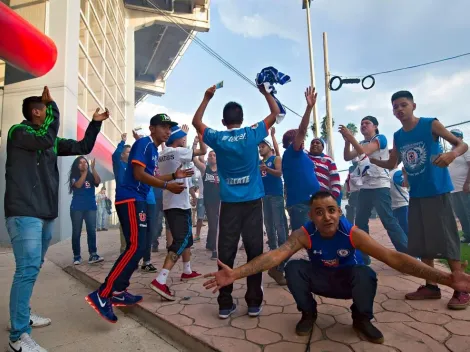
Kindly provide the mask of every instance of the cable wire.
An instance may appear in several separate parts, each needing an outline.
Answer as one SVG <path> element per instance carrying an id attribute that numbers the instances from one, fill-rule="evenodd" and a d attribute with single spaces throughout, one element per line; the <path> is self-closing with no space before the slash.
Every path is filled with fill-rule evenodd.
<path id="1" fill-rule="evenodd" d="M 184 28 L 173 18 L 167 14 L 150 0 L 146 0 L 147 3 L 153 7 L 162 15 L 173 23 L 181 30 L 184 32 L 205 51 L 216 59 L 220 62 L 226 67 L 242 79 L 257 89 L 257 85 L 249 78 L 242 73 L 205 43 L 190 32 Z M 285 109 L 302 118 L 302 116 L 287 106 L 283 104 L 283 106 Z"/>

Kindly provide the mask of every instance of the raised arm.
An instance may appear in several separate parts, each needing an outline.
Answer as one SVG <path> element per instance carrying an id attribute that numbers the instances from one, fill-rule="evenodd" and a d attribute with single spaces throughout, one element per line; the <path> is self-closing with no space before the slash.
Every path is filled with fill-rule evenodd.
<path id="1" fill-rule="evenodd" d="M 273 146 L 276 156 L 280 157 L 281 156 L 278 143 L 276 138 L 275 135 L 275 129 L 274 125 L 271 129 L 271 135 L 273 143 Z"/>
<path id="2" fill-rule="evenodd" d="M 205 111 L 216 90 L 216 86 L 213 86 L 206 90 L 204 97 L 193 118 L 192 123 L 192 124 L 195 128 L 198 134 L 203 135 L 204 131 L 207 127 L 203 122 L 202 119 Z"/>
<path id="3" fill-rule="evenodd" d="M 307 106 L 305 112 L 303 116 L 300 124 L 298 133 L 297 133 L 293 143 L 294 143 L 293 147 L 296 151 L 300 150 L 307 134 L 308 128 L 313 107 L 316 104 L 317 94 L 314 89 L 316 88 L 308 87 L 305 92 L 305 97 L 307 102 Z"/>
<path id="4" fill-rule="evenodd" d="M 119 142 L 116 149 L 113 153 L 112 155 L 112 159 L 113 163 L 117 163 L 120 161 L 122 152 L 123 152 L 124 146 L 127 139 L 127 134 L 125 133 L 121 135 L 121 142 Z"/>
<path id="5" fill-rule="evenodd" d="M 267 252 L 255 258 L 246 264 L 235 269 L 231 269 L 220 261 L 218 263 L 220 270 L 216 272 L 205 275 L 206 278 L 212 277 L 214 278 L 204 283 L 204 286 L 208 289 L 215 288 L 214 293 L 221 288 L 230 284 L 239 279 L 265 271 L 277 266 L 281 263 L 289 258 L 298 251 L 309 246 L 308 239 L 302 229 L 299 229 L 294 231 L 288 239 L 282 246 L 275 250 Z"/>
<path id="6" fill-rule="evenodd" d="M 258 88 L 259 90 L 265 98 L 268 104 L 270 111 L 270 113 L 264 120 L 266 126 L 266 130 L 272 127 L 276 121 L 277 117 L 280 113 L 280 110 L 275 99 L 274 98 L 271 94 L 267 92 L 264 85 L 259 85 Z"/>
<path id="7" fill-rule="evenodd" d="M 437 166 L 442 167 L 447 167 L 455 158 L 464 154 L 468 149 L 468 145 L 460 139 L 455 136 L 451 133 L 436 119 L 432 124 L 432 133 L 436 136 L 442 138 L 451 144 L 454 148 L 449 152 L 441 154 L 435 159 L 433 163 Z"/>
<path id="8" fill-rule="evenodd" d="M 193 156 L 204 156 L 207 152 L 207 145 L 203 142 L 203 138 L 201 134 L 199 132 L 197 138 L 196 136 L 193 145 Z M 199 149 L 196 149 L 198 142 L 200 147 Z"/>
<path id="9" fill-rule="evenodd" d="M 58 156 L 83 155 L 89 154 L 93 149 L 103 121 L 109 118 L 109 112 L 106 108 L 103 113 L 99 113 L 99 109 L 98 107 L 93 115 L 93 119 L 89 124 L 82 140 L 78 141 L 71 139 L 56 138 L 56 148 Z"/>
<path id="10" fill-rule="evenodd" d="M 383 168 L 388 169 L 390 170 L 395 168 L 397 164 L 399 159 L 398 157 L 398 153 L 394 143 L 393 149 L 390 151 L 388 160 L 381 160 L 373 158 L 369 158 L 371 163 Z"/>
<path id="11" fill-rule="evenodd" d="M 425 264 L 406 254 L 386 248 L 381 245 L 365 232 L 355 227 L 352 234 L 352 241 L 357 249 L 381 261 L 397 271 L 427 280 L 451 287 L 458 291 L 468 292 L 470 289 L 470 276 L 466 275 L 462 272 L 448 273 L 438 270 Z"/>
<path id="12" fill-rule="evenodd" d="M 202 175 L 204 174 L 206 169 L 206 165 L 204 161 L 204 156 L 198 156 L 200 157 L 194 157 L 193 160 L 194 165 L 199 169 Z M 202 161 L 201 162 L 201 157 L 202 157 Z"/>
<path id="13" fill-rule="evenodd" d="M 96 187 L 101 183 L 101 179 L 95 168 L 96 162 L 96 161 L 94 158 L 91 163 L 91 168 L 92 174 L 94 178 L 94 183 Z"/>

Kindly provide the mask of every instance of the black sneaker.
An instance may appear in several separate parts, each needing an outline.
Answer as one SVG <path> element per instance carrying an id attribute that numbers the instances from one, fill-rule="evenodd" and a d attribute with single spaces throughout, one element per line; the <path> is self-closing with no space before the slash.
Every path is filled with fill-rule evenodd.
<path id="1" fill-rule="evenodd" d="M 368 320 L 353 320 L 353 327 L 356 331 L 357 332 L 363 335 L 369 342 L 378 344 L 382 344 L 384 341 L 384 337 L 382 333 Z"/>
<path id="2" fill-rule="evenodd" d="M 297 323 L 296 328 L 296 334 L 300 336 L 308 336 L 312 331 L 314 327 L 314 325 L 317 319 L 317 312 L 302 312 L 302 316 L 300 321 Z"/>
<path id="3" fill-rule="evenodd" d="M 157 269 L 152 265 L 154 264 L 148 263 L 150 264 L 146 264 L 141 266 L 141 270 L 146 272 L 149 273 L 156 273 L 157 271 Z"/>

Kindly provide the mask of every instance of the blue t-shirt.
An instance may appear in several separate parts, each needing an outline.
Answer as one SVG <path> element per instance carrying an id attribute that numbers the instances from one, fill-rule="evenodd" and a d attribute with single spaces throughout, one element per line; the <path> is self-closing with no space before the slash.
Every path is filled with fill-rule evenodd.
<path id="1" fill-rule="evenodd" d="M 127 163 L 121 160 L 121 155 L 124 148 L 125 143 L 126 142 L 122 141 L 117 145 L 117 147 L 115 151 L 112 156 L 113 171 L 116 183 L 116 193 L 118 188 L 122 185 L 124 178 L 125 172 L 127 167 Z"/>
<path id="2" fill-rule="evenodd" d="M 207 127 L 204 132 L 203 139 L 206 144 L 214 150 L 217 155 L 217 168 L 220 181 L 220 197 L 222 202 L 245 202 L 262 198 L 265 195 L 259 167 L 259 162 L 258 145 L 268 134 L 264 120 L 250 127 L 239 128 L 222 131 L 217 131 Z"/>
<path id="3" fill-rule="evenodd" d="M 95 185 L 93 175 L 89 172 L 85 181 L 80 188 L 72 187 L 72 195 L 71 210 L 81 211 L 92 210 L 97 210 L 97 207 L 95 195 L 95 190 L 98 185 Z M 71 182 L 74 184 L 77 180 L 72 178 Z"/>
<path id="4" fill-rule="evenodd" d="M 146 201 L 151 186 L 140 182 L 135 179 L 133 173 L 133 165 L 137 164 L 145 167 L 145 172 L 150 175 L 154 176 L 157 172 L 158 151 L 153 141 L 150 137 L 145 137 L 136 141 L 133 145 L 130 152 L 128 164 L 121 187 L 116 190 L 116 203 L 127 200 Z"/>
<path id="5" fill-rule="evenodd" d="M 281 177 L 277 177 L 270 174 L 266 172 L 261 172 L 262 179 L 264 187 L 265 195 L 279 196 L 283 196 L 283 185 Z M 266 166 L 271 169 L 275 169 L 275 160 L 277 156 L 273 155 L 265 161 Z M 260 165 L 262 162 L 260 160 Z"/>
<path id="6" fill-rule="evenodd" d="M 364 264 L 361 252 L 355 249 L 351 236 L 352 236 L 352 230 L 357 226 L 353 226 L 344 216 L 340 217 L 338 229 L 335 235 L 331 238 L 325 238 L 321 236 L 315 225 L 312 221 L 307 222 L 302 228 L 310 240 L 310 246 L 307 250 L 311 263 L 315 266 L 334 268 L 341 268 Z"/>
<path id="7" fill-rule="evenodd" d="M 408 176 L 408 182 L 410 186 L 410 197 L 415 198 L 420 198 L 431 197 L 451 192 L 453 190 L 453 186 L 448 169 L 439 167 L 433 164 L 433 160 L 442 152 L 442 148 L 438 140 L 436 140 L 432 132 L 432 124 L 435 118 L 420 118 L 417 125 L 411 131 L 405 132 L 402 128 L 394 133 L 394 143 L 403 163 Z"/>
<path id="8" fill-rule="evenodd" d="M 295 151 L 293 143 L 285 150 L 282 161 L 282 169 L 287 196 L 286 205 L 288 207 L 297 204 L 309 202 L 312 195 L 318 192 L 320 187 L 315 171 L 315 165 L 304 150 Z"/>

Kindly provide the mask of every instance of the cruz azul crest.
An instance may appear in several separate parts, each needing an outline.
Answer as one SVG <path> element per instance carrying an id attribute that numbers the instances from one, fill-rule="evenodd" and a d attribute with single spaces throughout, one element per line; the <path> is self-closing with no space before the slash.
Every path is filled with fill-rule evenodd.
<path id="1" fill-rule="evenodd" d="M 142 212 L 139 213 L 139 218 L 141 222 L 145 222 L 146 220 L 146 213 Z"/>

